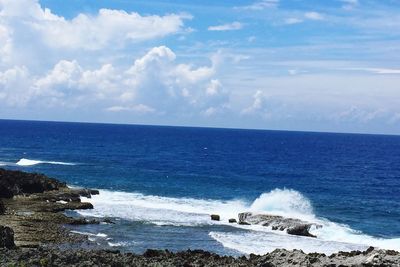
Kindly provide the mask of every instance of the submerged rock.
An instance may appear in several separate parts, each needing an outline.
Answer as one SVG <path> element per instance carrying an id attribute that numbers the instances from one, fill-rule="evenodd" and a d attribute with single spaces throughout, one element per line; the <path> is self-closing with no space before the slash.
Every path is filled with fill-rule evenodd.
<path id="1" fill-rule="evenodd" d="M 278 230 L 282 231 L 286 230 L 287 234 L 296 235 L 312 237 L 317 237 L 309 232 L 309 231 L 312 226 L 316 226 L 317 228 L 323 226 L 312 223 L 307 222 L 297 219 L 290 218 L 286 218 L 281 216 L 264 214 L 254 214 L 250 212 L 246 212 L 242 213 L 239 213 L 239 224 L 249 225 L 252 224 L 272 227 L 272 230 Z"/>
<path id="2" fill-rule="evenodd" d="M 15 248 L 14 239 L 14 232 L 11 228 L 3 226 L 0 225 L 0 248 L 6 248 L 10 249 Z"/>

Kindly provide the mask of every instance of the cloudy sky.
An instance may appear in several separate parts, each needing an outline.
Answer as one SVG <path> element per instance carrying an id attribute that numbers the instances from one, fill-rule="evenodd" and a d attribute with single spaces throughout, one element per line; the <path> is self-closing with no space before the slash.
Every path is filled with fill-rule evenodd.
<path id="1" fill-rule="evenodd" d="M 0 0 L 0 119 L 15 119 L 53 120 L 247 128 L 348 132 L 385 133 L 400 134 L 400 0 L 264 0 L 256 1 L 200 0 L 155 1 L 111 0 Z"/>

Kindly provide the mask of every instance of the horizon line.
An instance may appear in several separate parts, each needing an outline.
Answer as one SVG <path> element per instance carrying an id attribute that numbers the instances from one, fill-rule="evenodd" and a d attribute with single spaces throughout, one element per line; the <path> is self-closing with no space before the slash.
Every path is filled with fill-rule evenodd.
<path id="1" fill-rule="evenodd" d="M 133 123 L 126 123 L 108 122 L 86 121 L 70 121 L 54 120 L 16 119 L 8 119 L 0 118 L 0 121 L 7 121 L 30 122 L 38 122 L 61 123 L 92 124 L 109 125 L 132 126 L 138 126 L 161 127 L 189 128 L 211 129 L 230 130 L 260 131 L 279 132 L 311 133 L 318 134 L 332 134 L 345 135 L 343 134 L 352 135 L 367 135 L 390 136 L 400 136 L 400 134 L 388 133 L 376 133 L 354 132 L 340 132 L 326 131 L 304 130 L 276 129 L 256 128 L 249 128 L 229 127 L 207 126 L 183 125 L 171 125 L 155 124 Z"/>

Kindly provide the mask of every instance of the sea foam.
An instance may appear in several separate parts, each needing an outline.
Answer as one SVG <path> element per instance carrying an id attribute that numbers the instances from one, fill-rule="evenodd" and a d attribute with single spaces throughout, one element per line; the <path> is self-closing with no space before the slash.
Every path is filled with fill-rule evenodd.
<path id="1" fill-rule="evenodd" d="M 45 164 L 62 165 L 67 165 L 72 166 L 77 164 L 73 163 L 64 162 L 56 161 L 50 161 L 34 160 L 22 158 L 16 164 L 16 165 L 21 166 L 33 166 L 39 164 Z"/>
<path id="2" fill-rule="evenodd" d="M 370 236 L 359 232 L 345 225 L 339 224 L 316 216 L 310 201 L 298 191 L 287 189 L 275 189 L 270 192 L 262 194 L 252 202 L 237 199 L 225 201 L 208 199 L 178 198 L 166 197 L 136 193 L 116 192 L 105 190 L 100 190 L 100 194 L 84 200 L 91 202 L 94 206 L 93 210 L 80 211 L 81 214 L 98 217 L 116 217 L 128 220 L 137 221 L 159 225 L 190 226 L 192 227 L 208 225 L 224 225 L 242 229 L 243 231 L 222 232 L 214 231 L 210 232 L 211 237 L 226 247 L 234 249 L 244 253 L 254 253 L 263 254 L 276 248 L 301 249 L 307 252 L 320 252 L 329 254 L 340 250 L 345 251 L 357 249 L 364 249 L 371 245 L 383 248 L 400 250 L 400 239 L 383 239 Z M 292 236 L 280 231 L 273 231 L 268 227 L 257 225 L 246 225 L 230 224 L 226 221 L 230 218 L 237 218 L 238 213 L 245 211 L 279 215 L 286 217 L 297 218 L 323 225 L 323 227 L 318 229 L 312 228 L 310 232 L 318 236 L 318 238 Z M 209 215 L 214 213 L 221 215 L 221 221 L 211 221 Z"/>

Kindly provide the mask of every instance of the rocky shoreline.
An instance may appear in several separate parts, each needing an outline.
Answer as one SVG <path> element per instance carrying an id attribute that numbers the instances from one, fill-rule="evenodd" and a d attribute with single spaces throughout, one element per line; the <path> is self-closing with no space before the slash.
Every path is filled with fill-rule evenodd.
<path id="1" fill-rule="evenodd" d="M 90 198 L 93 194 L 98 194 L 98 190 L 68 188 L 65 183 L 44 175 L 0 169 L 0 266 L 400 266 L 400 252 L 370 248 L 366 251 L 340 252 L 329 256 L 317 253 L 306 254 L 300 250 L 288 251 L 281 248 L 262 256 L 252 255 L 239 257 L 223 256 L 201 250 L 172 253 L 168 251 L 150 250 L 141 255 L 108 250 L 84 249 L 72 245 L 88 242 L 88 236 L 71 233 L 65 225 L 94 224 L 101 221 L 68 217 L 63 212 L 67 210 L 88 209 L 94 208 L 91 203 L 80 202 L 82 196 Z M 261 223 L 271 225 L 272 219 L 275 226 L 278 219 L 280 230 L 298 231 L 297 223 L 303 224 L 300 234 L 308 234 L 303 229 L 308 230 L 310 226 L 302 222 L 283 220 L 274 217 L 256 217 L 251 214 L 244 214 L 241 219 L 241 223 Z"/>

